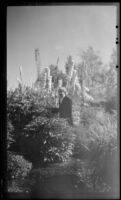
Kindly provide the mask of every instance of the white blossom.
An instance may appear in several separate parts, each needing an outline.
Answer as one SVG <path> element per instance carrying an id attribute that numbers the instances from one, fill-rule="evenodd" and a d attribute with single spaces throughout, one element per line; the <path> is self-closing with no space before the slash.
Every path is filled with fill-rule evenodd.
<path id="1" fill-rule="evenodd" d="M 43 83 L 43 87 L 45 88 L 46 87 L 47 75 L 46 71 L 44 72 Z"/>

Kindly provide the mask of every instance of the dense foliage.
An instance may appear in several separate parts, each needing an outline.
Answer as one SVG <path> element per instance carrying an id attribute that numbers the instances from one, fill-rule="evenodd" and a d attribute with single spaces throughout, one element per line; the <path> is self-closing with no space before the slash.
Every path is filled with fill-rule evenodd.
<path id="1" fill-rule="evenodd" d="M 10 121 L 8 116 L 7 127 L 7 174 L 8 186 L 8 191 L 15 192 L 19 191 L 20 193 L 20 183 L 18 187 L 18 185 L 27 175 L 30 171 L 32 167 L 32 163 L 28 162 L 23 156 L 19 155 L 19 154 L 9 150 L 14 142 L 16 141 L 12 138 L 14 138 L 14 130 L 13 126 Z M 16 179 L 18 179 L 20 180 L 16 182 Z M 12 183 L 11 181 L 12 179 Z"/>
<path id="2" fill-rule="evenodd" d="M 35 166 L 44 166 L 48 164 L 48 163 L 62 161 L 66 160 L 72 153 L 74 140 L 74 135 L 72 129 L 64 119 L 60 119 L 57 114 L 53 114 L 52 110 L 53 104 L 54 105 L 52 96 L 46 93 L 46 91 L 42 91 L 38 92 L 29 88 L 24 88 L 22 92 L 18 89 L 8 94 L 8 109 L 9 117 L 14 127 L 13 137 L 15 141 L 11 146 L 11 150 L 23 156 L 28 160 Z"/>
<path id="3" fill-rule="evenodd" d="M 75 144 L 75 148 L 73 156 L 76 158 L 81 159 L 85 159 L 91 162 L 90 168 L 91 172 L 88 178 L 91 183 L 93 186 L 95 191 L 98 190 L 104 190 L 104 189 L 108 184 L 107 189 L 112 189 L 116 188 L 114 187 L 118 180 L 117 176 L 118 174 L 118 154 L 119 156 L 118 150 L 117 129 L 117 119 L 116 121 L 117 116 L 115 112 L 112 115 L 108 113 L 102 108 L 94 108 L 96 109 L 89 107 L 91 108 L 83 108 L 81 115 L 81 120 L 80 125 L 77 129 L 76 127 L 77 139 Z"/>

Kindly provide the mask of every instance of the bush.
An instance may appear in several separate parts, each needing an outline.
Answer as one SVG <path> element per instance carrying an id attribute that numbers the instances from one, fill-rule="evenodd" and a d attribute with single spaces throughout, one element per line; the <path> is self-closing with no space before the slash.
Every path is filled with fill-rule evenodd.
<path id="1" fill-rule="evenodd" d="M 32 163 L 29 162 L 22 157 L 24 156 L 16 155 L 15 153 L 8 151 L 7 154 L 7 188 L 8 192 L 21 192 L 26 191 L 25 185 L 25 181 L 28 174 L 31 170 L 32 166 Z"/>
<path id="2" fill-rule="evenodd" d="M 26 140 L 26 145 L 25 143 L 26 149 L 24 155 L 27 159 L 31 161 L 35 166 L 45 166 L 50 163 L 60 162 L 64 161 L 69 158 L 69 157 L 72 153 L 74 144 L 74 135 L 72 129 L 64 119 L 54 118 L 52 118 L 38 117 L 25 127 L 24 132 Z"/>
<path id="3" fill-rule="evenodd" d="M 7 154 L 7 163 L 8 179 L 10 180 L 20 178 L 24 178 L 28 174 L 32 167 L 32 164 L 30 163 L 21 156 L 19 155 L 17 155 L 12 152 L 8 151 Z"/>

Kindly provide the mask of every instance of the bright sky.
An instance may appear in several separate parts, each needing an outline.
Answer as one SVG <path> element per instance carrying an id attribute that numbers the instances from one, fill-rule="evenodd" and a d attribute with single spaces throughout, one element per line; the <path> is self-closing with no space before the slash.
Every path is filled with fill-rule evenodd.
<path id="1" fill-rule="evenodd" d="M 93 47 L 95 51 L 100 51 L 100 55 L 102 59 L 105 64 L 109 62 L 110 57 L 112 50 L 115 46 L 116 36 L 116 6 L 103 6 L 30 6 L 8 7 L 7 10 L 7 78 L 9 87 L 15 87 L 17 84 L 17 77 L 19 77 L 19 66 L 22 66 L 23 70 L 23 78 L 25 83 L 32 82 L 36 80 L 35 50 L 35 49 L 39 47 L 41 62 L 42 66 L 47 66 L 51 64 L 56 64 L 57 59 L 58 55 L 60 57 L 59 64 L 59 69 L 64 69 L 64 65 L 66 61 L 67 56 L 71 54 L 74 60 L 78 62 L 78 57 L 79 49 L 86 50 L 89 46 Z"/>

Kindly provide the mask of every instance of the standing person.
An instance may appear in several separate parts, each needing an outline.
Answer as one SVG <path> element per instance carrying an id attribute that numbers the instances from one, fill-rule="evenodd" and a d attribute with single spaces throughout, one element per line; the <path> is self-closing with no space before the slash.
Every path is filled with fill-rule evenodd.
<path id="1" fill-rule="evenodd" d="M 71 99 L 67 96 L 67 92 L 66 88 L 62 87 L 61 88 L 60 87 L 58 91 L 59 95 L 59 113 L 61 118 L 63 118 L 67 119 L 70 125 L 73 125 L 72 114 L 72 103 Z"/>

